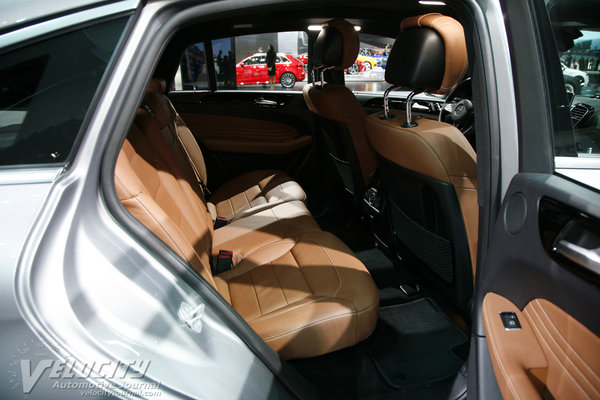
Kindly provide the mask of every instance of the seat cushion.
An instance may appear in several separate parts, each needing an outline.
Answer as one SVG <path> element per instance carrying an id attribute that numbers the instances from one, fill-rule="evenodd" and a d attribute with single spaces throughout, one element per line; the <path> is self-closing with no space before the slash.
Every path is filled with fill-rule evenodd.
<path id="1" fill-rule="evenodd" d="M 246 173 L 227 182 L 216 190 L 209 200 L 215 205 L 217 215 L 226 218 L 230 221 L 247 216 L 285 202 L 297 200 L 302 201 L 306 200 L 306 195 L 300 185 L 294 181 L 284 172 L 272 170 L 260 170 Z"/>
<path id="2" fill-rule="evenodd" d="M 220 250 L 228 250 L 233 252 L 233 264 L 235 265 L 248 254 L 279 240 L 293 238 L 304 233 L 321 230 L 302 201 L 292 201 L 279 204 L 270 208 L 236 220 L 214 231 L 213 244 L 213 257 L 217 256 Z"/>
<path id="3" fill-rule="evenodd" d="M 307 233 L 294 238 L 279 240 L 247 254 L 233 269 L 215 276 L 216 287 L 233 307 L 268 344 L 285 358 L 313 357 L 353 345 L 369 336 L 375 328 L 378 313 L 379 293 L 369 273 L 364 266 L 340 240 L 330 233 L 321 231 Z"/>

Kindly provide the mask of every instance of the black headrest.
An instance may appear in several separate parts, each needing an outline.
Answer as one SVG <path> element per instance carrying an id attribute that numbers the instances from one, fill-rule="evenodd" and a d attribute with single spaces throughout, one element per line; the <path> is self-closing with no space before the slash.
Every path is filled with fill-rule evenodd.
<path id="1" fill-rule="evenodd" d="M 448 93 L 458 85 L 465 75 L 468 65 L 466 42 L 462 25 L 453 18 L 437 13 L 431 13 L 423 15 L 407 18 L 401 22 L 401 33 L 396 40 L 387 62 L 385 78 L 390 84 L 442 94 Z"/>
<path id="2" fill-rule="evenodd" d="M 359 44 L 358 34 L 356 32 L 353 25 L 346 21 L 337 19 L 330 21 L 323 25 L 323 28 L 316 39 L 313 51 L 313 65 L 317 66 L 321 65 L 338 69 L 345 69 L 352 65 L 355 61 L 358 54 Z"/>
<path id="3" fill-rule="evenodd" d="M 407 29 L 398 36 L 388 58 L 385 73 L 385 80 L 393 85 L 400 85 L 410 88 L 424 90 L 434 90 L 440 87 L 444 76 L 445 66 L 444 56 L 445 52 L 443 39 L 434 29 L 421 27 Z"/>

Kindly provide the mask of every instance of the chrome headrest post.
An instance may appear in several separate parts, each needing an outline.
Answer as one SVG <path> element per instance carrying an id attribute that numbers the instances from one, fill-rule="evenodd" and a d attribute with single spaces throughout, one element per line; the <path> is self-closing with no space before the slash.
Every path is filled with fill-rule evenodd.
<path id="1" fill-rule="evenodd" d="M 324 75 L 325 71 L 330 70 L 336 67 L 332 66 L 328 66 L 330 67 L 325 67 L 320 70 L 320 78 L 321 86 L 323 86 L 325 82 L 324 77 Z"/>
<path id="2" fill-rule="evenodd" d="M 412 121 L 412 100 L 414 96 L 418 94 L 423 92 L 423 90 L 417 90 L 410 93 L 406 100 L 406 113 L 407 121 L 403 123 L 402 124 L 401 126 L 405 128 L 411 128 L 416 126 L 419 124 L 416 122 Z"/>
<path id="3" fill-rule="evenodd" d="M 389 101 L 388 97 L 390 92 L 402 87 L 401 85 L 390 86 L 384 93 L 383 98 L 384 114 L 380 115 L 380 119 L 389 119 L 394 117 L 390 114 L 389 105 Z"/>
<path id="4" fill-rule="evenodd" d="M 322 65 L 317 65 L 319 66 L 314 66 L 311 71 L 313 85 L 317 86 L 319 81 L 318 80 L 317 78 L 320 76 L 318 72 L 319 69 L 323 67 Z"/>
<path id="5" fill-rule="evenodd" d="M 324 72 L 331 69 L 336 68 L 332 66 L 328 67 L 327 67 L 323 65 L 320 65 L 313 67 L 312 72 L 311 70 L 313 83 L 316 86 L 323 86 L 325 82 L 324 79 Z"/>

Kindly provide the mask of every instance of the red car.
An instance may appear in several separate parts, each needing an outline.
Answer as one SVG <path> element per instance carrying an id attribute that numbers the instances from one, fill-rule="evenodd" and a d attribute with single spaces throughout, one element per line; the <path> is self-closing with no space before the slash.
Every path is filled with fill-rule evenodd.
<path id="1" fill-rule="evenodd" d="M 344 71 L 346 73 L 352 75 L 368 70 L 369 68 L 366 67 L 366 63 L 357 59 L 354 64 Z"/>
<path id="2" fill-rule="evenodd" d="M 300 61 L 304 64 L 308 64 L 308 53 L 303 53 L 296 57 L 296 59 Z"/>
<path id="3" fill-rule="evenodd" d="M 269 82 L 268 73 L 266 65 L 266 53 L 257 53 L 244 59 L 236 65 L 236 76 L 238 85 L 255 84 L 264 84 Z M 305 79 L 306 75 L 303 65 L 305 65 L 290 54 L 278 53 L 276 60 L 276 82 L 279 82 L 285 88 L 292 88 L 297 81 L 301 81 Z"/>

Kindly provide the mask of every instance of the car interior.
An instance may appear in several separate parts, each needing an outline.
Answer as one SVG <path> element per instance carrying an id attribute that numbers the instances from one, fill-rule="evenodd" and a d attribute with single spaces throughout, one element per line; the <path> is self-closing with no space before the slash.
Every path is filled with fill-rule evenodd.
<path id="1" fill-rule="evenodd" d="M 115 168 L 115 189 L 124 208 L 206 280 L 269 346 L 313 386 L 321 398 L 460 398 L 466 391 L 465 366 L 469 347 L 471 301 L 476 273 L 478 243 L 477 162 L 474 123 L 474 104 L 471 93 L 472 59 L 469 15 L 453 7 L 396 2 L 376 4 L 358 3 L 342 8 L 297 3 L 293 14 L 279 6 L 208 19 L 181 28 L 165 46 L 119 155 Z M 301 90 L 219 90 L 213 62 L 207 62 L 209 90 L 173 90 L 183 51 L 193 43 L 203 43 L 209 61 L 214 58 L 211 40 L 252 34 L 295 30 L 308 32 L 308 80 Z M 355 93 L 345 85 L 344 71 L 355 63 L 360 48 L 356 25 L 365 33 L 394 39 L 384 73 L 388 91 Z M 308 25 L 321 25 L 320 31 L 308 31 Z"/>

